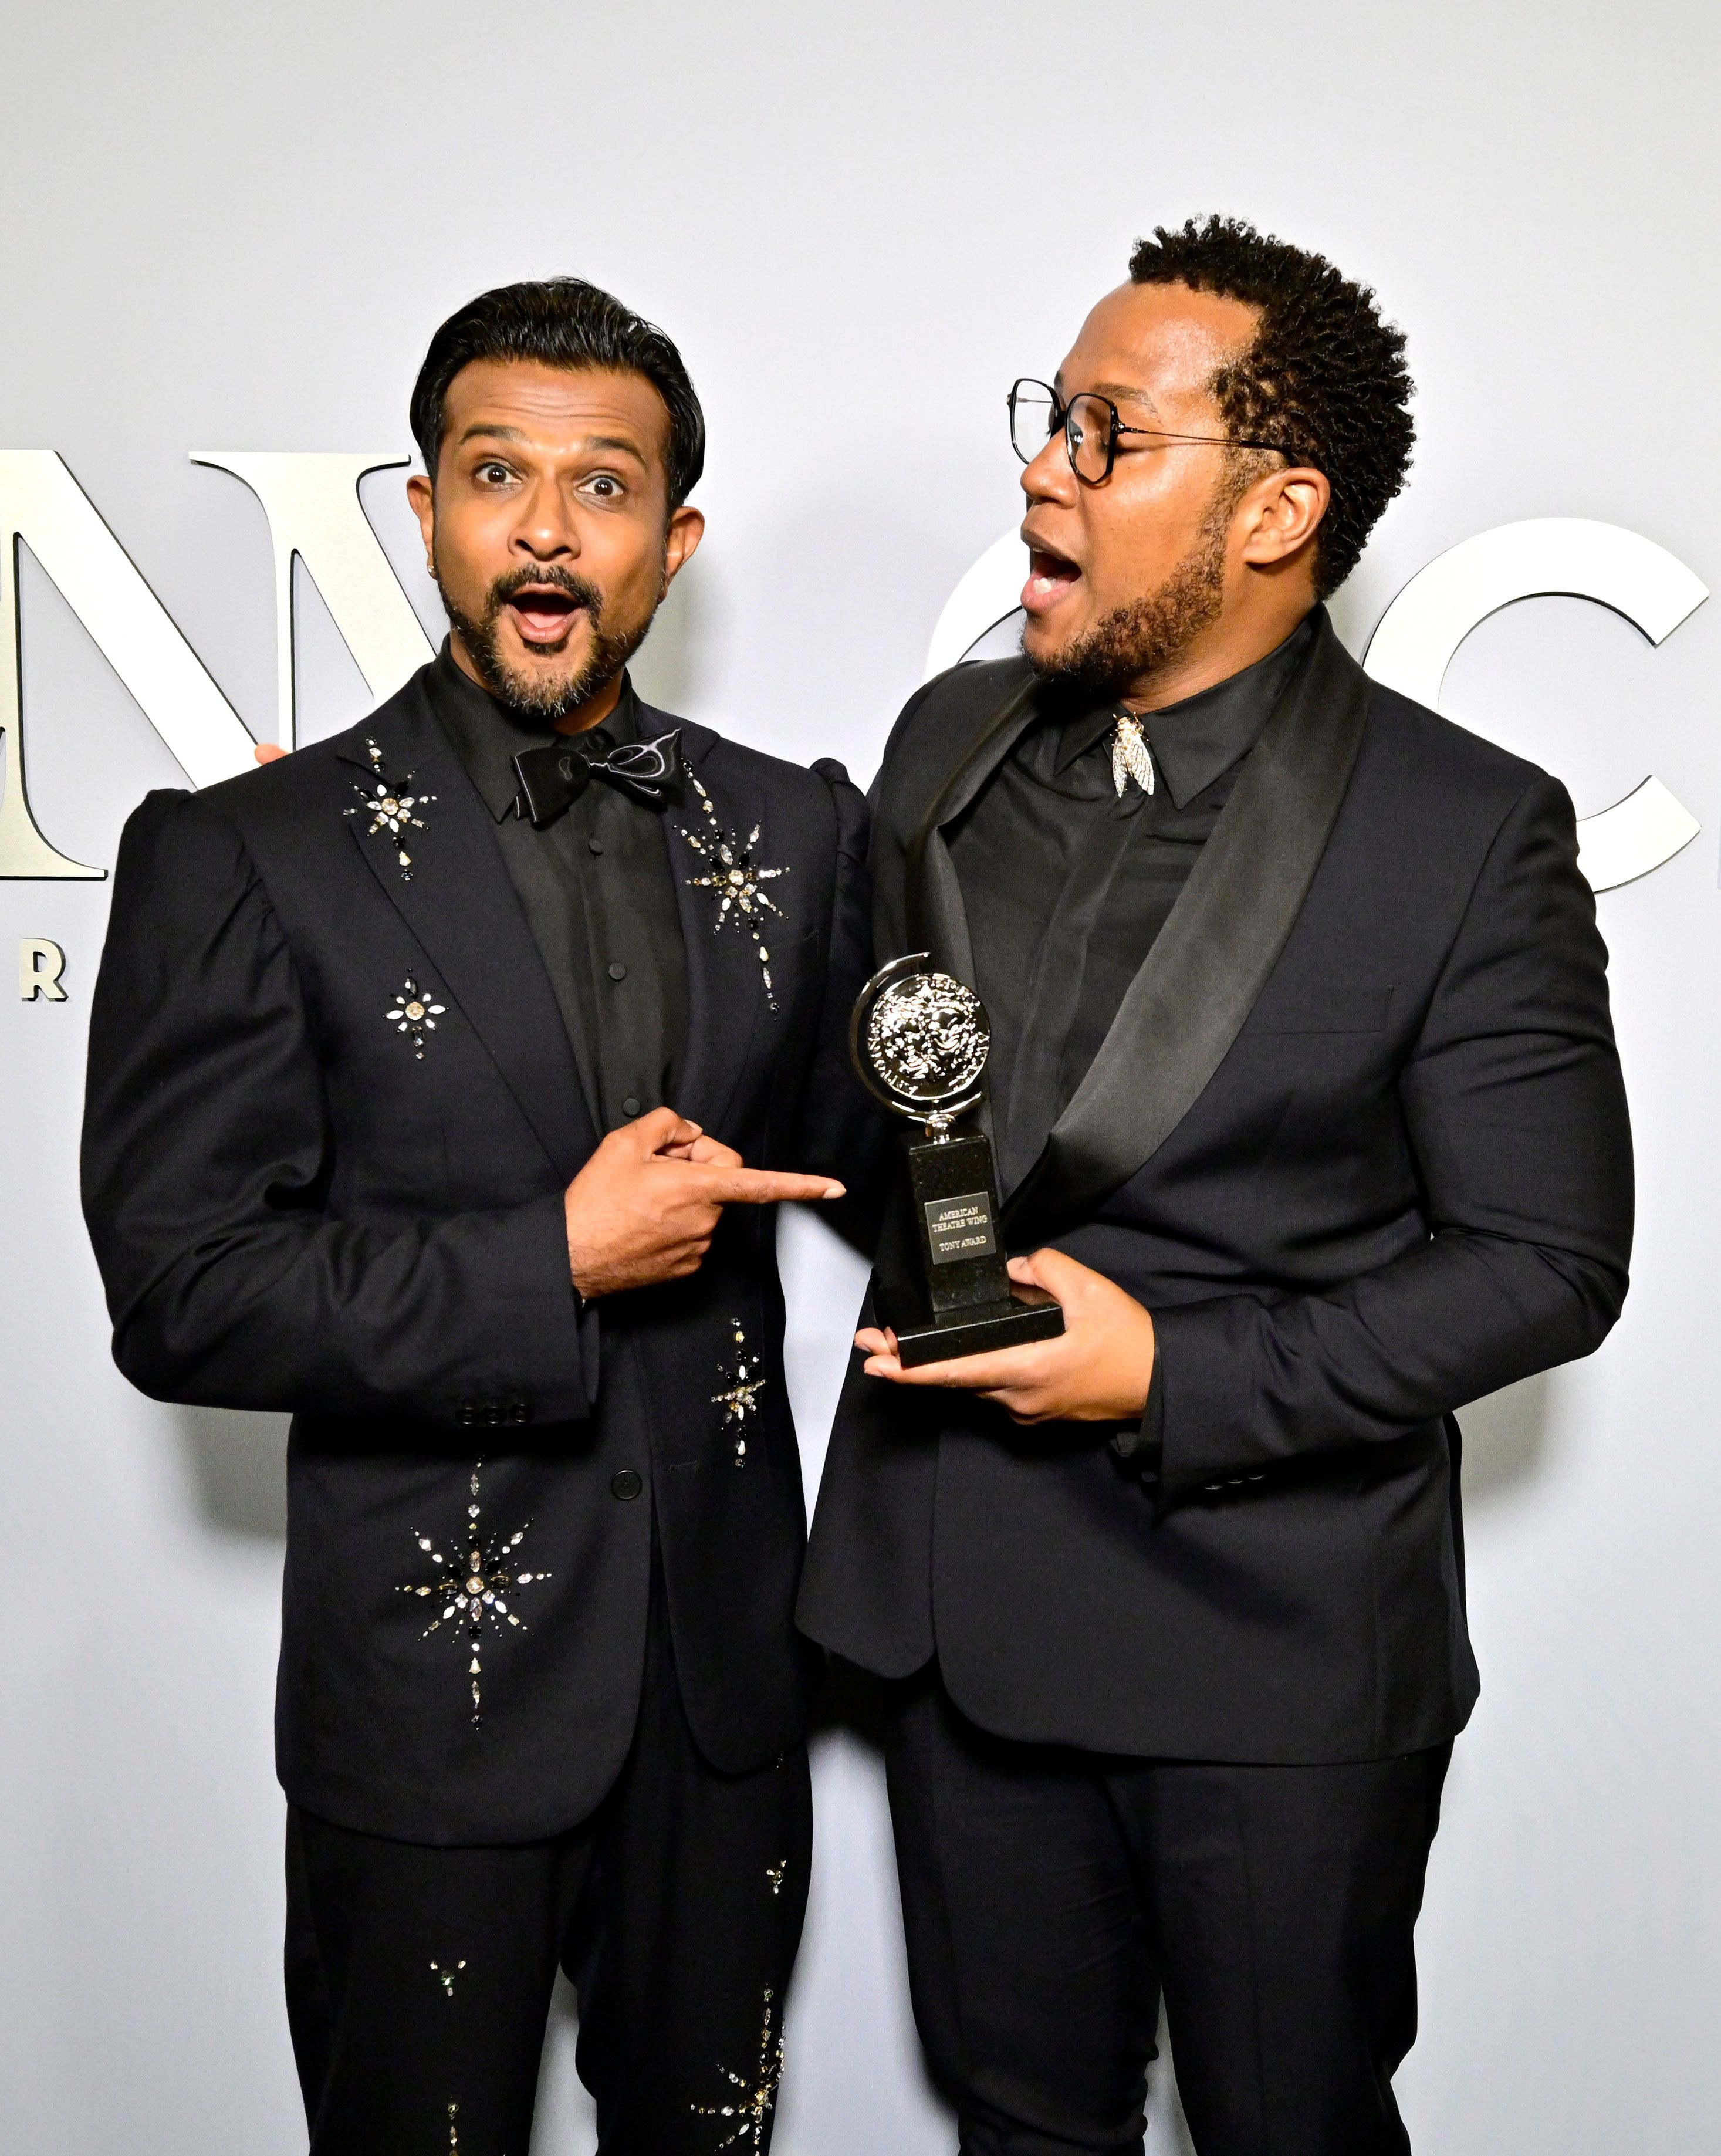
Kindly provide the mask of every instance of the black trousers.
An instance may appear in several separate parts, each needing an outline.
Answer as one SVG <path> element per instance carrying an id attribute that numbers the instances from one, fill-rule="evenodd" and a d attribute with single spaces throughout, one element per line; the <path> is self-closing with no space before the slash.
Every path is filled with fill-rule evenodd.
<path id="1" fill-rule="evenodd" d="M 1163 1990 L 1180 2095 L 1199 2156 L 1401 2156 L 1410 2148 L 1390 2083 L 1416 2030 L 1413 1934 L 1451 1748 L 1356 1765 L 1256 1768 L 1113 1758 L 1000 1740 L 965 1721 L 931 1671 L 892 1688 L 886 1751 L 916 2019 L 934 2076 L 958 2111 L 963 2156 L 1140 2156 L 1147 2081 Z"/>
<path id="2" fill-rule="evenodd" d="M 639 1723 L 623 1774 L 593 1819 L 554 1840 L 525 1845 L 439 1848 L 392 1842 L 339 1827 L 295 1808 L 288 1818 L 286 1976 L 289 2020 L 316 2156 L 527 2156 L 550 1996 L 559 1965 L 579 1994 L 578 2072 L 596 2101 L 601 2156 L 701 2156 L 768 2148 L 781 2056 L 782 2004 L 803 1925 L 811 1851 L 811 1810 L 805 1750 L 751 1775 L 723 1776 L 708 1766 L 692 1740 L 676 1682 L 660 1592 L 655 1591 Z"/>

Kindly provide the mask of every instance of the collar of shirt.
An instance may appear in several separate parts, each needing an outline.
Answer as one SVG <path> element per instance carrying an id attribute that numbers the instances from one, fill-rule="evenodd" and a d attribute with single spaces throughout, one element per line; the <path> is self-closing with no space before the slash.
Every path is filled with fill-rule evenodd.
<path id="1" fill-rule="evenodd" d="M 1313 636 L 1313 618 L 1308 616 L 1277 649 L 1228 679 L 1177 704 L 1140 715 L 1154 762 L 1175 806 L 1180 810 L 1250 752 L 1261 732 Z M 1118 706 L 1113 704 L 1066 721 L 1057 732 L 1052 770 L 1060 775 L 1078 758 L 1103 746 L 1109 760 L 1109 743 Z"/>
<path id="2" fill-rule="evenodd" d="M 454 660 L 446 638 L 429 671 L 427 685 L 434 709 L 460 759 L 496 822 L 511 816 L 520 785 L 512 765 L 513 757 L 529 748 L 583 742 L 587 735 L 569 736 L 512 711 L 466 675 Z M 603 734 L 612 747 L 631 743 L 638 740 L 638 700 L 629 676 L 624 674 L 617 706 L 591 735 Z"/>

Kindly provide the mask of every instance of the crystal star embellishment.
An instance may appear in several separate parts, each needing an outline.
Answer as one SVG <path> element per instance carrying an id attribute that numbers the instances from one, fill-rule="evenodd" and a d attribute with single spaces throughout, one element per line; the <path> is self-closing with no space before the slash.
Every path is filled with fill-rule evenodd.
<path id="1" fill-rule="evenodd" d="M 746 1335 L 738 1321 L 731 1319 L 737 1353 L 733 1373 L 725 1363 L 719 1366 L 719 1383 L 724 1388 L 711 1399 L 725 1409 L 723 1429 L 733 1437 L 735 1466 L 744 1466 L 747 1450 L 745 1427 L 748 1416 L 758 1414 L 758 1396 L 769 1381 L 758 1373 L 763 1368 L 763 1357 L 747 1350 Z"/>
<path id="2" fill-rule="evenodd" d="M 426 1639 L 446 1624 L 468 1646 L 473 1729 L 482 1726 L 481 1658 L 486 1624 L 498 1631 L 526 1627 L 507 1603 L 513 1591 L 552 1577 L 547 1571 L 513 1570 L 516 1553 L 531 1525 L 530 1519 L 511 1536 L 488 1532 L 482 1527 L 479 1477 L 484 1463 L 480 1460 L 471 1471 L 467 1518 L 458 1538 L 450 1538 L 451 1557 L 437 1549 L 432 1537 L 412 1530 L 416 1544 L 441 1571 L 435 1582 L 399 1585 L 395 1592 L 442 1603 L 442 1609 L 420 1636 Z"/>
<path id="3" fill-rule="evenodd" d="M 719 2070 L 736 2093 L 729 2102 L 712 2106 L 696 2104 L 691 2107 L 696 2116 L 712 2118 L 733 2128 L 716 2146 L 718 2151 L 747 2148 L 763 2151 L 783 2066 L 783 2041 L 776 2028 L 773 1991 L 768 1986 L 763 1993 L 763 2019 L 758 2063 L 750 2079 L 726 2068 Z"/>
<path id="4" fill-rule="evenodd" d="M 362 810 L 349 808 L 342 813 L 348 817 L 367 812 L 372 819 L 366 835 L 373 837 L 386 831 L 395 846 L 397 862 L 403 881 L 409 880 L 413 858 L 407 839 L 408 830 L 423 831 L 427 826 L 414 812 L 437 797 L 415 793 L 414 774 L 408 772 L 398 784 L 387 778 L 384 756 L 376 742 L 367 737 L 365 744 L 372 775 L 368 784 L 354 780 L 352 784 L 363 805 Z"/>
<path id="5" fill-rule="evenodd" d="M 762 887 L 764 883 L 788 874 L 789 869 L 761 866 L 754 855 L 763 828 L 756 824 L 743 840 L 736 830 L 722 826 L 706 788 L 696 778 L 691 781 L 708 827 L 702 834 L 681 826 L 681 834 L 707 866 L 708 874 L 688 879 L 691 886 L 711 891 L 717 906 L 714 932 L 731 923 L 749 929 L 756 948 L 768 1007 L 776 1009 L 768 953 L 760 927 L 763 915 L 785 917 Z"/>
<path id="6" fill-rule="evenodd" d="M 419 987 L 409 976 L 384 1017 L 402 1033 L 410 1036 L 417 1060 L 423 1060 L 425 1035 L 435 1030 L 435 1019 L 445 1014 L 445 1006 L 429 999 L 434 992 Z"/>

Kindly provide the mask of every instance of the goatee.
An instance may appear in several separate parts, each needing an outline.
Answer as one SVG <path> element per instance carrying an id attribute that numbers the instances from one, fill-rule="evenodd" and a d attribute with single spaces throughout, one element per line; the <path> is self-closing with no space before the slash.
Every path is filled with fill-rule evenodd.
<path id="1" fill-rule="evenodd" d="M 436 570 L 436 581 L 448 618 L 486 690 L 515 716 L 550 727 L 575 711 L 622 670 L 643 640 L 650 621 L 629 632 L 607 631 L 603 623 L 604 595 L 589 580 L 563 567 L 522 568 L 497 579 L 490 588 L 481 618 L 474 619 L 459 605 Z M 585 660 L 573 674 L 562 679 L 527 675 L 510 665 L 501 650 L 498 626 L 502 609 L 515 593 L 527 588 L 555 588 L 588 614 L 591 640 Z"/>

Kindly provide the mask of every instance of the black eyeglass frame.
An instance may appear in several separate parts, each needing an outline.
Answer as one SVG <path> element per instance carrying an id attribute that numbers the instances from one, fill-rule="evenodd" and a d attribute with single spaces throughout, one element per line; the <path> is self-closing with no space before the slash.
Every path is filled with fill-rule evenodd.
<path id="1" fill-rule="evenodd" d="M 1015 417 L 1019 393 L 1025 388 L 1044 392 L 1051 402 L 1054 415 L 1047 430 L 1047 442 L 1061 429 L 1071 470 L 1080 483 L 1091 486 L 1104 485 L 1112 475 L 1118 439 L 1126 434 L 1148 436 L 1169 443 L 1265 449 L 1290 458 L 1293 453 L 1279 444 L 1247 438 L 1195 436 L 1162 429 L 1124 425 L 1116 404 L 1098 392 L 1081 392 L 1066 403 L 1052 386 L 1033 377 L 1016 377 L 1007 396 L 1012 446 L 1025 466 L 1034 460 L 1033 455 L 1025 455 L 1016 442 Z M 1094 480 L 1081 473 L 1076 464 L 1075 446 L 1070 437 L 1069 424 L 1074 403 L 1084 400 L 1100 403 L 1110 414 L 1104 472 Z"/>

